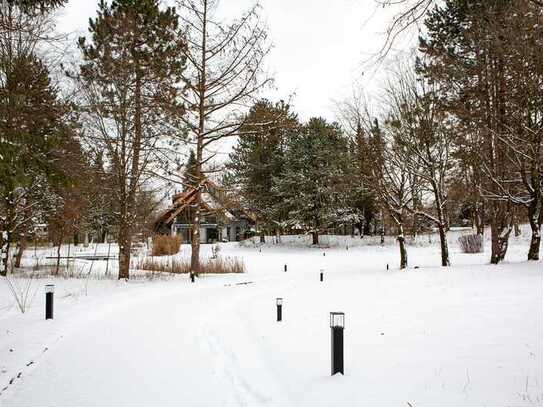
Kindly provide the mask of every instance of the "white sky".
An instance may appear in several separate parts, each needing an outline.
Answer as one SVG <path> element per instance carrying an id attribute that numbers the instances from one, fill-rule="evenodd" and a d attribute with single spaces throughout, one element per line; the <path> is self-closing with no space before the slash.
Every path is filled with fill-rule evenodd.
<path id="1" fill-rule="evenodd" d="M 264 14 L 274 46 L 273 51 L 268 60 L 268 66 L 275 75 L 277 89 L 268 91 L 262 95 L 272 100 L 287 99 L 294 94 L 293 104 L 301 119 L 305 120 L 313 116 L 322 116 L 334 120 L 334 100 L 339 100 L 349 95 L 355 82 L 360 83 L 369 94 L 376 91 L 379 75 L 368 74 L 362 75 L 363 70 L 369 68 L 363 63 L 383 44 L 386 27 L 392 15 L 392 10 L 384 10 L 376 5 L 375 0 L 261 0 Z M 59 30 L 66 32 L 72 32 L 80 35 L 86 33 L 89 17 L 94 17 L 98 0 L 71 0 L 59 16 Z M 255 0 L 222 0 L 221 11 L 226 16 L 236 16 L 253 4 Z"/>

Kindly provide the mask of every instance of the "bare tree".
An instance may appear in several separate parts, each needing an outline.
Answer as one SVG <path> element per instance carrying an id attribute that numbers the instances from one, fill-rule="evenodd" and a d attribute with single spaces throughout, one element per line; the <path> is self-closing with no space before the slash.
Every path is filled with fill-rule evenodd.
<path id="1" fill-rule="evenodd" d="M 220 0 L 178 0 L 179 9 L 187 28 L 186 36 L 188 43 L 187 55 L 188 69 L 185 77 L 186 87 L 185 104 L 187 108 L 187 114 L 183 119 L 190 133 L 190 140 L 194 145 L 196 159 L 194 170 L 197 191 L 193 209 L 191 271 L 198 276 L 200 269 L 200 227 L 202 220 L 202 190 L 207 175 L 206 164 L 210 163 L 216 155 L 212 148 L 215 144 L 226 137 L 239 136 L 243 123 L 243 113 L 253 102 L 260 90 L 270 84 L 271 80 L 264 71 L 264 61 L 270 50 L 266 29 L 259 15 L 259 6 L 256 5 L 231 24 L 226 24 L 218 20 L 216 13 Z"/>
<path id="2" fill-rule="evenodd" d="M 400 270 L 408 267 L 408 258 L 404 227 L 407 214 L 413 200 L 411 180 L 403 162 L 404 152 L 404 147 L 396 141 L 394 134 L 381 131 L 375 119 L 369 142 L 370 146 L 371 173 L 366 181 L 375 193 L 381 205 L 385 208 L 395 224 L 397 232 L 397 239 L 400 251 Z"/>
<path id="3" fill-rule="evenodd" d="M 397 150 L 401 154 L 398 158 L 413 180 L 420 180 L 423 200 L 432 201 L 432 209 L 428 211 L 420 201 L 418 206 L 410 206 L 410 210 L 413 214 L 422 216 L 434 223 L 438 229 L 440 238 L 442 266 L 450 266 L 447 238 L 448 222 L 446 212 L 448 186 L 453 168 L 452 154 L 453 150 L 453 138 L 447 114 L 440 111 L 437 104 L 437 89 L 423 79 L 417 77 L 413 69 L 400 69 L 390 80 L 387 91 L 387 97 L 390 110 L 387 120 L 387 130 L 392 133 L 395 140 L 402 148 Z"/>

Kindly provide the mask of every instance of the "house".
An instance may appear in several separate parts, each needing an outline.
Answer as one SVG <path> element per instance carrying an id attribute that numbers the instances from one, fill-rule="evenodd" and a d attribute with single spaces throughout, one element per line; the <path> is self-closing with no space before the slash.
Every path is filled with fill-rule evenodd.
<path id="1" fill-rule="evenodd" d="M 200 243 L 212 243 L 220 241 L 240 241 L 252 236 L 255 230 L 255 218 L 238 204 L 229 199 L 222 189 L 214 183 L 206 179 L 200 185 L 202 196 L 202 205 L 200 231 Z M 196 199 L 197 187 L 192 187 L 173 196 L 172 205 L 159 216 L 154 224 L 155 233 L 177 235 L 181 235 L 184 243 L 190 243 L 192 239 L 192 221 L 194 210 L 193 206 Z"/>

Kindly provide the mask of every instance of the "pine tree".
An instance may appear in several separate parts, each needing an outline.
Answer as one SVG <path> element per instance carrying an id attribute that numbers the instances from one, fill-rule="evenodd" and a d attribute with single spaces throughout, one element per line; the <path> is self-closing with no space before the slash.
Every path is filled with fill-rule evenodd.
<path id="1" fill-rule="evenodd" d="M 533 119 L 541 114 L 540 85 L 542 79 L 540 54 L 541 36 L 539 25 L 541 6 L 527 0 L 498 0 L 486 1 L 448 0 L 442 5 L 435 7 L 426 19 L 427 33 L 421 40 L 420 47 L 425 57 L 420 64 L 420 72 L 440 86 L 442 108 L 457 118 L 456 132 L 462 165 L 468 175 L 469 189 L 477 219 L 482 223 L 480 196 L 486 199 L 490 219 L 492 247 L 491 263 L 496 264 L 504 259 L 514 219 L 514 205 L 525 205 L 531 213 L 532 241 L 529 258 L 538 258 L 542 216 L 541 211 L 540 152 L 542 139 L 539 121 Z"/>
<path id="2" fill-rule="evenodd" d="M 66 4 L 69 0 L 2 0 L 11 5 L 18 7 L 23 10 L 27 13 L 32 14 L 37 12 L 42 13 L 49 12 Z"/>
<path id="3" fill-rule="evenodd" d="M 330 124 L 320 118 L 312 118 L 301 130 L 288 139 L 282 172 L 274 176 L 272 190 L 281 200 L 280 206 L 287 214 L 287 226 L 294 228 L 302 228 L 313 235 L 313 244 L 319 244 L 319 234 L 330 227 L 352 221 L 352 212 L 347 204 L 347 184 L 346 177 L 348 173 L 348 143 L 338 124 Z"/>
<path id="4" fill-rule="evenodd" d="M 243 205 L 257 216 L 262 239 L 265 228 L 269 231 L 276 230 L 285 219 L 285 214 L 278 210 L 281 199 L 273 191 L 273 177 L 282 172 L 284 150 L 289 136 L 299 125 L 296 116 L 292 113 L 289 105 L 282 102 L 274 104 L 266 100 L 262 100 L 255 103 L 247 115 L 241 130 L 244 135 L 240 137 L 229 158 L 227 169 L 229 173 L 229 187 L 236 189 L 243 198 Z"/>
<path id="5" fill-rule="evenodd" d="M 197 183 L 196 168 L 196 156 L 193 149 L 191 149 L 185 166 L 185 170 L 183 176 L 183 184 L 185 191 L 191 188 L 196 187 Z"/>
<path id="6" fill-rule="evenodd" d="M 61 137 L 62 122 L 66 109 L 57 99 L 57 90 L 51 84 L 48 70 L 40 60 L 34 56 L 24 56 L 13 60 L 10 67 L 0 81 L 0 243 L 2 248 L 3 274 L 7 272 L 8 255 L 11 241 L 23 229 L 28 228 L 33 214 L 32 210 L 46 196 L 38 196 L 37 192 L 45 190 L 45 183 L 59 181 L 62 175 L 54 154 Z"/>
<path id="7" fill-rule="evenodd" d="M 98 143 L 106 153 L 115 177 L 115 198 L 119 204 L 118 229 L 118 240 L 120 248 L 119 265 L 119 278 L 129 278 L 130 256 L 136 216 L 137 196 L 152 169 L 156 171 L 166 163 L 161 141 L 178 136 L 181 132 L 180 120 L 184 111 L 178 100 L 181 94 L 180 85 L 185 65 L 186 42 L 179 26 L 179 19 L 174 8 L 160 9 L 158 0 L 115 0 L 110 4 L 100 0 L 97 18 L 90 21 L 90 43 L 83 37 L 78 42 L 84 58 L 80 75 L 86 113 L 92 125 L 89 129 L 89 134 L 94 144 Z"/>

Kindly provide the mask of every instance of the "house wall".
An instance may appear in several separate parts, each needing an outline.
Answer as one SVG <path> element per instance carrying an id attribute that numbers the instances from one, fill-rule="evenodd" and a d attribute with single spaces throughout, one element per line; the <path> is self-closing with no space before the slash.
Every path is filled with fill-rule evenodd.
<path id="1" fill-rule="evenodd" d="M 191 241 L 191 229 L 185 228 L 179 228 L 179 226 L 175 224 L 173 224 L 171 230 L 171 235 L 173 236 L 177 235 L 181 235 L 183 239 L 183 243 L 188 245 Z M 207 243 L 208 234 L 207 232 L 207 228 L 203 227 L 199 229 L 199 231 L 200 243 L 204 244 Z"/>
<path id="2" fill-rule="evenodd" d="M 244 219 L 233 221 L 231 221 L 224 226 L 220 228 L 217 227 L 212 224 L 200 228 L 200 242 L 204 244 L 208 243 L 208 239 L 212 237 L 215 240 L 219 242 L 225 239 L 228 241 L 233 242 L 238 241 L 243 239 L 246 233 L 250 231 L 251 226 L 248 221 Z M 181 223 L 176 223 L 171 226 L 171 235 L 182 234 L 184 243 L 190 243 L 190 229 L 187 228 L 188 224 L 184 223 L 185 227 L 181 228 Z"/>

